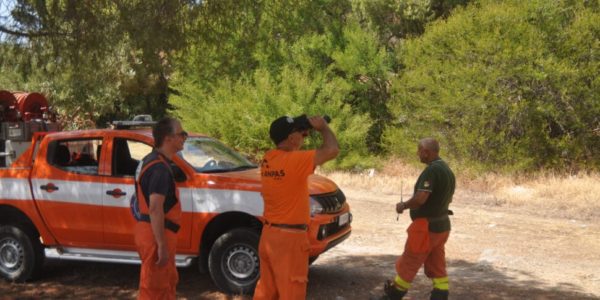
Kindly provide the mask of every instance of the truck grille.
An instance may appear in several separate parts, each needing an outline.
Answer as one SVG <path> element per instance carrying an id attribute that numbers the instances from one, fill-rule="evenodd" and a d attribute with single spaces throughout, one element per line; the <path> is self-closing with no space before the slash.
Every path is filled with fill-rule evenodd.
<path id="1" fill-rule="evenodd" d="M 319 202 L 323 208 L 323 213 L 330 214 L 339 212 L 342 208 L 346 200 L 344 193 L 339 189 L 332 193 L 313 195 L 312 194 L 312 198 Z"/>
<path id="2" fill-rule="evenodd" d="M 350 226 L 350 225 L 352 221 L 352 215 L 350 214 L 348 223 L 346 223 L 340 226 L 339 223 L 339 216 L 335 217 L 333 221 L 333 222 L 326 224 L 321 225 L 317 234 L 317 238 L 318 240 L 322 240 L 332 235 L 334 235 Z"/>

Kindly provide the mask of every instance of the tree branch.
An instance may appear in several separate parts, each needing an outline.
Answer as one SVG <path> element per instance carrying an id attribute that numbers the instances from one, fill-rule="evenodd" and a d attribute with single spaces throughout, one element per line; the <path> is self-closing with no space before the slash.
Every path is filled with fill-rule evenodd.
<path id="1" fill-rule="evenodd" d="M 26 37 L 30 38 L 39 37 L 52 36 L 65 35 L 60 33 L 52 32 L 24 32 L 12 30 L 0 25 L 0 32 L 16 36 L 22 37 Z"/>

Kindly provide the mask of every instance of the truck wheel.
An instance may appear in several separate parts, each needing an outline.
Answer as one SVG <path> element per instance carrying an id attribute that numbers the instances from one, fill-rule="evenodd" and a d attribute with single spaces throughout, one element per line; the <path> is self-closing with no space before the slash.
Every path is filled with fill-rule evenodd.
<path id="1" fill-rule="evenodd" d="M 19 282 L 23 282 L 29 279 L 35 278 L 39 273 L 43 264 L 44 256 L 43 248 L 38 237 L 18 226 L 10 225 L 2 225 L 0 228 L 0 276 L 11 281 Z"/>
<path id="2" fill-rule="evenodd" d="M 222 235 L 217 239 L 212 247 L 209 255 L 208 264 L 211 277 L 218 288 L 230 294 L 252 294 L 259 276 L 259 258 L 258 253 L 259 233 L 253 230 L 242 228 L 238 228 L 230 231 Z"/>

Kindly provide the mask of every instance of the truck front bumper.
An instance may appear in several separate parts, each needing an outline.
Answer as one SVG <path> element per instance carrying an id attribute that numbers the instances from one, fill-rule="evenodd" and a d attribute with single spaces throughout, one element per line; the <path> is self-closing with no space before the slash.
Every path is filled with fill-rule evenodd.
<path id="1" fill-rule="evenodd" d="M 325 214 L 317 215 L 311 219 L 311 223 L 309 229 L 309 237 L 311 246 L 309 256 L 313 257 L 321 254 L 342 242 L 350 236 L 351 230 L 352 215 L 350 211 L 349 207 L 346 203 L 345 206 L 339 213 L 333 214 Z"/>

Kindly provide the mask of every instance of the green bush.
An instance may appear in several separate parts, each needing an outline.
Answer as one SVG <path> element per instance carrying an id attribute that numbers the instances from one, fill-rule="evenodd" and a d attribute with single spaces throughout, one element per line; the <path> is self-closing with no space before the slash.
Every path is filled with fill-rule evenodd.
<path id="1" fill-rule="evenodd" d="M 600 168 L 600 107 L 598 86 L 600 22 L 597 8 L 572 1 L 515 1 L 482 1 L 465 9 L 459 9 L 446 21 L 438 21 L 429 26 L 422 37 L 406 41 L 397 50 L 399 60 L 404 67 L 398 79 L 393 82 L 392 100 L 389 106 L 395 118 L 385 131 L 385 142 L 390 152 L 413 156 L 415 143 L 420 137 L 431 136 L 438 137 L 450 155 L 465 162 L 480 164 L 496 169 L 529 170 L 543 168 Z"/>
<path id="2" fill-rule="evenodd" d="M 343 101 L 349 90 L 347 84 L 340 80 L 328 81 L 324 74 L 308 74 L 295 69 L 284 68 L 279 80 L 263 70 L 258 70 L 251 76 L 234 82 L 226 79 L 218 82 L 209 93 L 190 83 L 182 83 L 180 96 L 171 97 L 176 108 L 176 112 L 182 119 L 185 128 L 190 131 L 202 132 L 219 139 L 256 160 L 268 149 L 274 148 L 268 134 L 270 123 L 276 118 L 283 115 L 295 116 L 305 113 L 309 115 L 324 114 L 331 116 L 333 120 L 330 125 L 336 134 L 341 148 L 341 153 L 334 163 L 328 164 L 327 168 L 349 168 L 372 165 L 373 161 L 366 150 L 364 141 L 369 123 L 368 116 L 353 114 Z M 307 139 L 307 147 L 311 149 L 320 145 L 320 139 L 316 132 L 311 139 Z"/>
<path id="3" fill-rule="evenodd" d="M 332 163 L 328 164 L 326 168 L 361 169 L 375 166 L 378 162 L 369 146 L 378 143 L 372 137 L 374 120 L 378 120 L 378 109 L 386 113 L 387 85 L 386 78 L 390 56 L 378 46 L 376 35 L 357 26 L 347 26 L 340 37 L 332 33 L 308 34 L 291 44 L 280 42 L 277 53 L 284 58 L 281 67 L 275 68 L 267 61 L 255 71 L 241 77 L 225 76 L 214 84 L 196 83 L 188 75 L 182 75 L 174 86 L 181 94 L 170 97 L 176 111 L 189 129 L 206 133 L 221 139 L 250 156 L 261 156 L 266 149 L 272 148 L 268 135 L 268 127 L 273 120 L 281 115 L 326 114 L 334 118 L 331 126 L 336 133 L 341 149 L 339 157 Z M 308 148 L 320 146 L 320 135 L 316 134 L 308 142 Z"/>

